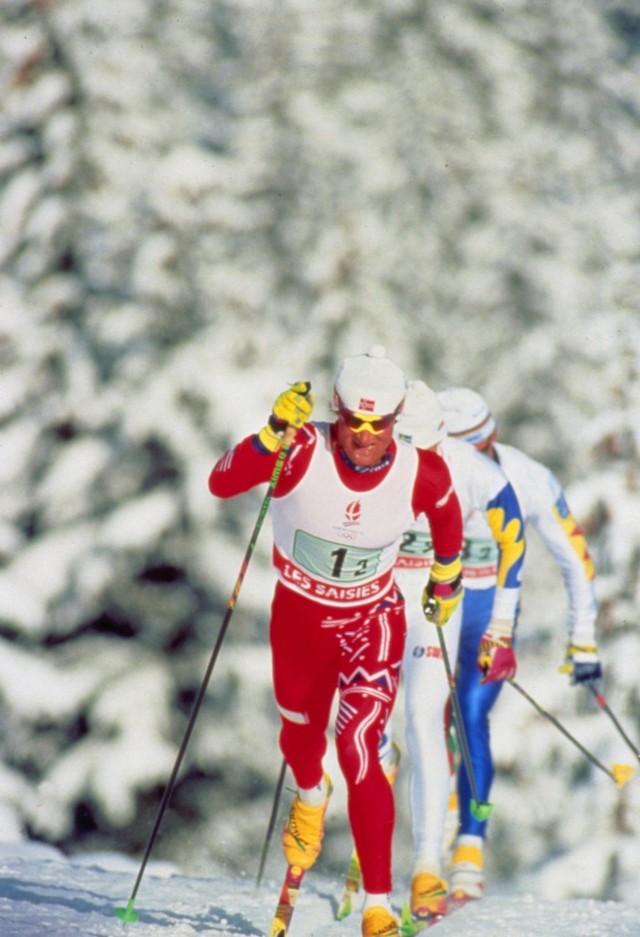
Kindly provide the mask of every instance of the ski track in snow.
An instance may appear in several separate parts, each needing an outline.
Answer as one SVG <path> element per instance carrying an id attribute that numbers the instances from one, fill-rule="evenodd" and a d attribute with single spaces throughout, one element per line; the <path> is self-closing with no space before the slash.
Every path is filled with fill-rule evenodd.
<path id="1" fill-rule="evenodd" d="M 281 883 L 269 878 L 258 889 L 252 880 L 240 879 L 187 877 L 168 866 L 150 864 L 142 880 L 133 906 L 140 920 L 126 923 L 116 917 L 116 908 L 127 906 L 139 867 L 124 857 L 108 855 L 85 856 L 68 859 L 49 847 L 23 844 L 0 844 L 0 934 L 4 937 L 173 937 L 234 937 L 260 937 L 268 934 Z M 581 937 L 638 937 L 640 933 L 640 902 L 605 902 L 588 899 L 540 901 L 530 894 L 521 896 L 487 896 L 483 901 L 465 906 L 437 925 L 433 937 Z M 338 923 L 334 918 L 341 883 L 311 871 L 303 885 L 290 930 L 291 937 L 356 937 L 360 934 L 360 914 Z M 392 897 L 397 909 L 405 896 L 398 893 Z"/>

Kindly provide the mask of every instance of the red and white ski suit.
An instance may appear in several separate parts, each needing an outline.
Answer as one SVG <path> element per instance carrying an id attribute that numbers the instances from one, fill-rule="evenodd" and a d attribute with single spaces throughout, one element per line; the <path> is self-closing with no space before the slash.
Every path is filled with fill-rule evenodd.
<path id="1" fill-rule="evenodd" d="M 335 692 L 340 698 L 335 730 L 338 759 L 347 785 L 349 818 L 367 893 L 391 892 L 391 844 L 395 817 L 393 795 L 379 762 L 378 745 L 396 698 L 406 630 L 404 602 L 392 575 L 403 533 L 414 518 L 423 512 L 429 519 L 436 556 L 445 563 L 458 557 L 462 544 L 461 509 L 445 462 L 438 454 L 393 441 L 380 464 L 366 470 L 351 465 L 338 448 L 334 424 L 310 422 L 297 432 L 273 495 L 274 566 L 278 577 L 271 609 L 270 634 L 275 698 L 281 715 L 280 747 L 299 787 L 310 789 L 322 781 L 327 729 Z M 266 453 L 255 436 L 248 437 L 220 458 L 209 477 L 210 493 L 227 499 L 271 479 L 278 453 Z"/>

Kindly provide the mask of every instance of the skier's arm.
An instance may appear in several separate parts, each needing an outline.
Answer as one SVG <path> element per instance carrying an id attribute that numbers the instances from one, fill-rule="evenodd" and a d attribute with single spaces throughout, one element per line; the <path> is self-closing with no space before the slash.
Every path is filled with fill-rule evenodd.
<path id="1" fill-rule="evenodd" d="M 309 419 L 316 401 L 308 383 L 298 382 L 279 395 L 275 402 L 267 423 L 259 432 L 245 439 L 223 455 L 215 465 L 209 477 L 209 490 L 215 496 L 226 498 L 241 494 L 262 483 L 270 481 L 281 449 L 286 430 L 291 427 L 297 432 L 291 447 L 308 444 L 314 437 L 300 430 Z M 289 487 L 293 480 L 289 472 Z M 279 493 L 284 493 L 282 484 Z"/>
<path id="2" fill-rule="evenodd" d="M 429 521 L 436 561 L 444 564 L 459 559 L 463 541 L 463 524 L 460 503 L 452 482 L 450 473 L 446 463 L 442 457 L 432 450 L 416 450 L 419 458 L 419 469 L 414 488 L 412 505 L 415 517 L 424 513 Z"/>
<path id="3" fill-rule="evenodd" d="M 569 630 L 565 661 L 560 670 L 570 674 L 572 683 L 590 682 L 601 678 L 602 670 L 599 658 L 595 633 L 597 606 L 594 587 L 595 569 L 582 529 L 571 512 L 558 480 L 549 471 L 547 488 L 548 496 L 535 515 L 531 516 L 531 522 L 536 528 L 549 552 L 560 567 L 569 602 Z"/>
<path id="4" fill-rule="evenodd" d="M 443 626 L 451 616 L 462 598 L 462 569 L 460 556 L 463 540 L 463 528 L 461 507 L 452 483 L 448 467 L 440 455 L 431 450 L 418 450 L 419 468 L 413 495 L 413 509 L 416 516 L 424 513 L 429 520 L 434 550 L 434 561 L 422 598 L 422 605 L 426 616 L 439 626 Z"/>
<path id="5" fill-rule="evenodd" d="M 209 476 L 209 490 L 215 497 L 228 498 L 241 494 L 262 483 L 268 482 L 273 474 L 278 455 L 276 451 L 270 452 L 261 446 L 257 433 L 246 438 L 224 454 L 215 464 Z"/>
<path id="6" fill-rule="evenodd" d="M 513 644 L 513 632 L 516 620 L 525 552 L 524 523 L 519 503 L 511 484 L 507 482 L 486 506 L 486 518 L 499 550 L 496 588 L 491 620 L 481 639 L 478 656 L 478 667 L 484 674 L 482 683 L 497 682 L 515 676 L 517 665 Z"/>

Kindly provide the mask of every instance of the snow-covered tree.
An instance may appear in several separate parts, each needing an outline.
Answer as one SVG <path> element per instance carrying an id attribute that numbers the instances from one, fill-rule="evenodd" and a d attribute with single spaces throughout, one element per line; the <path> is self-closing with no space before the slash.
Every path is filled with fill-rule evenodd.
<path id="1" fill-rule="evenodd" d="M 635 186 L 640 105 L 638 13 L 632 0 L 535 4 L 489 0 L 386 0 L 378 5 L 330 0 L 313 10 L 298 0 L 176 0 L 9 0 L 0 11 L 0 502 L 0 681 L 2 752 L 0 829 L 4 837 L 36 836 L 73 850 L 115 841 L 133 851 L 143 847 L 259 508 L 260 491 L 223 505 L 210 498 L 205 481 L 214 460 L 234 440 L 258 428 L 284 384 L 310 378 L 323 416 L 340 357 L 381 341 L 406 372 L 438 387 L 465 382 L 487 395 L 503 437 L 553 466 L 570 490 L 574 511 L 585 523 L 599 571 L 602 644 L 612 701 L 640 736 L 640 714 L 632 664 L 638 652 L 638 473 L 639 215 Z M 242 868 L 260 847 L 280 760 L 265 635 L 271 586 L 268 525 L 262 534 L 176 790 L 159 849 L 194 865 L 225 861 Z M 607 862 L 624 871 L 594 885 L 604 894 L 623 888 L 635 858 L 624 846 L 639 827 L 630 795 L 603 789 L 547 727 L 526 713 L 528 749 L 505 714 L 498 726 L 501 806 L 494 824 L 503 857 L 519 856 L 519 870 L 605 834 L 612 836 Z M 530 564 L 529 645 L 550 676 L 565 639 L 552 624 L 561 612 L 562 588 L 549 595 L 550 568 Z M 614 758 L 612 726 L 575 692 L 536 676 L 534 687 Z M 348 836 L 338 809 L 334 861 L 344 862 Z M 602 815 L 587 837 L 581 821 L 592 810 Z M 544 823 L 537 812 L 541 778 L 545 785 Z M 565 824 L 568 799 L 579 805 Z"/>

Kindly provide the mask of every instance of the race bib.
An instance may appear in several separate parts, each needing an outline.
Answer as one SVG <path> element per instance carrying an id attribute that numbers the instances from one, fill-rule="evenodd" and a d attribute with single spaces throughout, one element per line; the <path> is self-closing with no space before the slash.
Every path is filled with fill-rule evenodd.
<path id="1" fill-rule="evenodd" d="M 431 534 L 427 532 L 410 530 L 404 533 L 399 553 L 400 556 L 421 557 L 432 557 L 434 552 Z"/>
<path id="2" fill-rule="evenodd" d="M 465 538 L 461 557 L 464 568 L 475 567 L 484 567 L 490 564 L 497 563 L 499 554 L 498 545 L 496 541 L 492 539 L 474 539 L 470 540 Z"/>
<path id="3" fill-rule="evenodd" d="M 323 579 L 346 583 L 355 582 L 375 576 L 378 569 L 382 552 L 381 548 L 364 548 L 340 544 L 319 538 L 301 530 L 297 530 L 294 537 L 293 558 L 302 568 Z"/>

